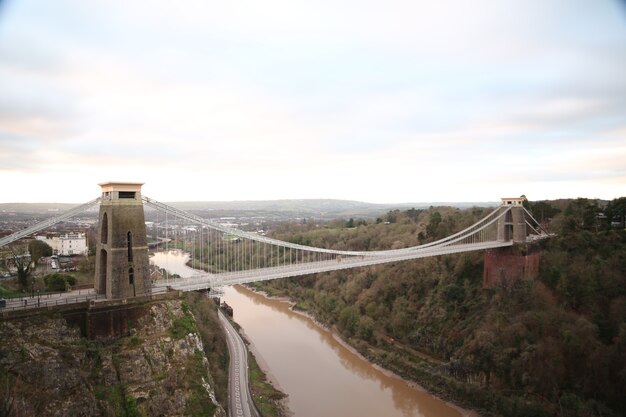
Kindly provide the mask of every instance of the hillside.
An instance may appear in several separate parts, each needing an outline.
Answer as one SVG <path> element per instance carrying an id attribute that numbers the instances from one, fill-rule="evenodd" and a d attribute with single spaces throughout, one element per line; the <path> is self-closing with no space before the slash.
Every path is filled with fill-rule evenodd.
<path id="1" fill-rule="evenodd" d="M 139 306 L 129 335 L 102 340 L 90 340 L 82 336 L 79 327 L 71 325 L 59 314 L 50 313 L 28 318 L 2 319 L 0 325 L 0 416 L 152 416 L 157 415 L 180 416 L 227 416 L 221 404 L 226 404 L 228 354 L 213 302 L 197 294 L 189 294 L 183 299 L 146 303 Z"/>
<path id="2" fill-rule="evenodd" d="M 548 242 L 541 254 L 540 273 L 536 279 L 523 279 L 486 290 L 482 289 L 483 253 L 475 253 L 439 257 L 348 271 L 342 271 L 257 284 L 257 288 L 273 294 L 292 297 L 298 308 L 308 311 L 323 323 L 334 328 L 351 344 L 371 360 L 455 401 L 480 410 L 481 415 L 524 416 L 617 416 L 626 414 L 626 266 L 626 231 L 615 229 L 601 212 L 610 213 L 612 219 L 623 217 L 625 199 L 616 200 L 607 207 L 599 207 L 596 201 L 580 199 L 560 204 L 561 210 L 546 202 L 530 204 L 530 209 L 559 235 Z M 363 222 L 356 227 L 313 228 L 294 225 L 275 232 L 275 236 L 296 242 L 340 249 L 384 249 L 411 245 L 436 239 L 462 228 L 484 214 L 482 209 L 433 208 L 425 210 L 392 211 L 375 222 Z"/>

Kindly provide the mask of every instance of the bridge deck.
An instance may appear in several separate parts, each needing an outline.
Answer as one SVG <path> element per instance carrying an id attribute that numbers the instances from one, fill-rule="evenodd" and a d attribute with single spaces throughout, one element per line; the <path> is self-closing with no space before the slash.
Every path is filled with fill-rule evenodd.
<path id="1" fill-rule="evenodd" d="M 260 281 L 291 277 L 379 264 L 457 253 L 503 247 L 512 246 L 513 242 L 509 241 L 505 242 L 496 241 L 479 243 L 429 248 L 412 252 L 396 253 L 385 256 L 373 257 L 354 257 L 325 261 L 289 265 L 277 267 L 216 274 L 200 274 L 187 278 L 156 281 L 155 288 L 168 286 L 178 290 L 188 291 L 255 282 Z"/>

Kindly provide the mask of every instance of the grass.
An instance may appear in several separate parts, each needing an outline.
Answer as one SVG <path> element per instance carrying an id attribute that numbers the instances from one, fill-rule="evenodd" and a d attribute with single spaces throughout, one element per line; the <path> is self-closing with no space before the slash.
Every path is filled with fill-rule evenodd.
<path id="1" fill-rule="evenodd" d="M 143 342 L 144 341 L 140 338 L 134 335 L 132 336 L 130 336 L 126 341 L 127 346 L 130 347 L 135 347 L 140 346 Z"/>
<path id="2" fill-rule="evenodd" d="M 253 354 L 248 353 L 249 376 L 253 399 L 261 415 L 265 417 L 279 417 L 284 415 L 284 411 L 279 401 L 285 397 L 285 394 L 279 391 L 267 381 L 266 376 L 259 367 Z"/>
<path id="3" fill-rule="evenodd" d="M 11 289 L 6 288 L 2 286 L 0 286 L 0 298 L 14 298 L 18 297 L 29 296 L 31 292 L 25 292 L 17 290 Z"/>
<path id="4" fill-rule="evenodd" d="M 203 342 L 204 350 L 209 362 L 209 368 L 211 376 L 213 380 L 213 386 L 217 400 L 226 409 L 228 405 L 228 351 L 224 334 L 217 315 L 217 306 L 213 301 L 198 293 L 192 292 L 188 292 L 184 294 L 185 300 L 185 304 L 188 304 L 196 320 L 195 323 L 199 335 Z"/>
<path id="5" fill-rule="evenodd" d="M 299 300 L 294 306 L 294 309 L 297 310 L 305 312 L 308 312 L 312 310 L 312 308 L 310 304 L 306 301 Z"/>

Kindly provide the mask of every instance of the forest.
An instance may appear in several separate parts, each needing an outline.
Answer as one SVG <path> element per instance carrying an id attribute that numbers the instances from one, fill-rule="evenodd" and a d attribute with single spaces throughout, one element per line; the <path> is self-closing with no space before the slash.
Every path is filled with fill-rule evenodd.
<path id="1" fill-rule="evenodd" d="M 440 395 L 487 416 L 626 416 L 626 232 L 625 227 L 626 197 L 608 201 L 586 199 L 526 202 L 527 209 L 555 236 L 541 243 L 539 276 L 500 282 L 492 288 L 483 288 L 483 253 L 478 252 L 429 258 L 392 264 L 258 283 L 255 287 L 270 294 L 290 297 L 298 308 L 311 314 L 322 323 L 332 328 L 367 358 Z M 393 210 L 373 221 L 354 219 L 338 220 L 321 226 L 311 223 L 288 223 L 273 231 L 272 237 L 302 244 L 335 249 L 372 250 L 407 247 L 435 240 L 468 226 L 492 209 L 476 208 L 462 210 L 446 207 L 432 207 L 428 209 Z"/>

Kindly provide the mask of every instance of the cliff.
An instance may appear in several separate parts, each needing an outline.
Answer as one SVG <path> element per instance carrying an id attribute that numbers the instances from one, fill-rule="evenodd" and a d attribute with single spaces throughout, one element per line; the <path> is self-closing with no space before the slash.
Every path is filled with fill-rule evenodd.
<path id="1" fill-rule="evenodd" d="M 214 383 L 209 371 L 210 367 L 192 313 L 184 301 L 176 299 L 139 305 L 127 336 L 95 341 L 82 336 L 79 327 L 69 325 L 60 315 L 31 317 L 0 322 L 0 416 L 216 416 L 226 416 L 225 410 L 215 400 Z"/>

